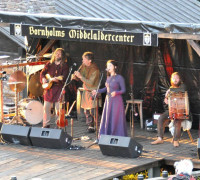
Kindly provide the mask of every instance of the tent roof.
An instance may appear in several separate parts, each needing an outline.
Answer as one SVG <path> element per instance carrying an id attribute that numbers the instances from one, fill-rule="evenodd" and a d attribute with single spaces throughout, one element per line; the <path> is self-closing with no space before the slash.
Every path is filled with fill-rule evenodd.
<path id="1" fill-rule="evenodd" d="M 0 25 L 0 32 L 2 33 L 7 37 L 16 43 L 20 46 L 24 48 L 25 48 L 24 41 L 24 37 L 22 36 L 10 36 L 10 28 L 8 27 L 1 27 Z"/>
<path id="2" fill-rule="evenodd" d="M 67 0 L 69 1 L 59 0 L 54 3 L 58 14 L 35 14 L 23 13 L 0 11 L 0 21 L 4 23 L 18 23 L 36 25 L 54 26 L 80 29 L 95 29 L 100 30 L 123 31 L 138 33 L 144 32 L 159 33 L 177 33 L 200 34 L 200 13 L 200 3 L 196 0 L 150 0 L 123 0 L 125 1 L 117 0 L 102 0 L 98 1 L 94 0 Z"/>
<path id="3" fill-rule="evenodd" d="M 99 0 L 101 1 L 91 0 L 77 1 L 71 0 L 65 1 L 67 0 L 57 0 L 55 6 L 58 13 L 59 14 L 82 17 L 100 18 L 105 19 L 120 20 L 148 22 L 170 23 L 175 24 L 179 23 L 200 24 L 200 17 L 196 15 L 200 13 L 200 3 L 196 0 L 147 0 L 122 0 L 124 1 L 118 0 Z"/>

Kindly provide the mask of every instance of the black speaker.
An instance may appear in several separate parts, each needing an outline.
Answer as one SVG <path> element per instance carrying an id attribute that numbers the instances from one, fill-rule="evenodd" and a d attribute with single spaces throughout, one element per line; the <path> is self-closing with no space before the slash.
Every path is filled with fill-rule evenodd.
<path id="1" fill-rule="evenodd" d="M 100 149 L 103 155 L 114 156 L 126 157 L 131 158 L 135 158 L 140 156 L 142 152 L 143 146 L 138 143 L 133 139 L 129 137 L 118 136 L 106 135 L 101 135 L 99 141 L 99 143 Z"/>
<path id="2" fill-rule="evenodd" d="M 16 144 L 27 145 L 31 145 L 31 142 L 29 137 L 30 131 L 30 127 L 23 126 L 17 125 L 15 125 L 3 124 L 1 129 L 1 133 L 2 137 L 5 141 L 10 142 Z"/>
<path id="3" fill-rule="evenodd" d="M 198 153 L 197 151 L 198 159 L 200 159 L 200 138 L 197 138 L 197 147 Z"/>
<path id="4" fill-rule="evenodd" d="M 72 141 L 72 137 L 62 130 L 60 129 L 41 128 L 38 127 L 33 127 L 31 128 L 30 137 L 31 141 L 33 145 L 34 146 L 57 149 L 66 148 L 71 145 Z"/>

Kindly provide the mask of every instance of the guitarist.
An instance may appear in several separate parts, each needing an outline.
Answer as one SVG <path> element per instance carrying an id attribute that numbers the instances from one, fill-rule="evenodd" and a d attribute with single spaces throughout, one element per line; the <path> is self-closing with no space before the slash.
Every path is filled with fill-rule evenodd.
<path id="1" fill-rule="evenodd" d="M 64 50 L 61 48 L 57 48 L 54 52 L 50 61 L 50 62 L 47 63 L 43 69 L 40 74 L 40 80 L 43 85 L 45 85 L 49 83 L 52 85 L 48 86 L 42 86 L 45 87 L 44 94 L 43 92 L 44 100 L 44 105 L 43 124 L 43 128 L 50 128 L 51 107 L 51 106 L 54 102 L 55 103 L 55 107 L 56 115 L 58 114 L 59 110 L 59 97 L 63 86 L 69 72 L 67 61 Z"/>

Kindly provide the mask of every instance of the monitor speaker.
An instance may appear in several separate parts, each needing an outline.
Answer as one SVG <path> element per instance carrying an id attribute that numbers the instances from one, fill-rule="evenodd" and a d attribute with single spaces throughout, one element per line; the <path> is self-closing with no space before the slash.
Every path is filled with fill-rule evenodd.
<path id="1" fill-rule="evenodd" d="M 114 156 L 125 157 L 132 158 L 136 158 L 140 156 L 142 152 L 143 146 L 137 142 L 133 139 L 129 137 L 118 136 L 106 135 L 101 135 L 99 141 L 99 143 L 100 149 L 103 155 Z"/>
<path id="2" fill-rule="evenodd" d="M 66 148 L 70 146 L 72 142 L 72 137 L 62 130 L 60 129 L 41 128 L 38 127 L 33 127 L 31 128 L 30 137 L 31 141 L 34 147 L 35 146 L 47 148 L 59 149 Z"/>
<path id="3" fill-rule="evenodd" d="M 3 139 L 8 142 L 16 144 L 27 145 L 31 145 L 31 142 L 29 137 L 30 131 L 30 127 L 23 126 L 17 125 L 15 125 L 3 124 L 1 130 L 1 134 Z"/>

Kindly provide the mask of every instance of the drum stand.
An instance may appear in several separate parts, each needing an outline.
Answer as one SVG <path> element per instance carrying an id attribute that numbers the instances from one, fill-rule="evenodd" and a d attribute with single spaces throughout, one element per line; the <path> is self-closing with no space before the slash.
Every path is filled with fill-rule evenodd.
<path id="1" fill-rule="evenodd" d="M 17 88 L 17 84 L 22 83 L 20 82 L 15 82 L 15 112 L 16 114 L 15 115 L 9 124 L 15 124 L 16 122 L 16 124 L 20 123 L 20 124 L 24 125 L 24 124 L 23 120 L 19 117 L 18 112 L 18 95 Z"/>

